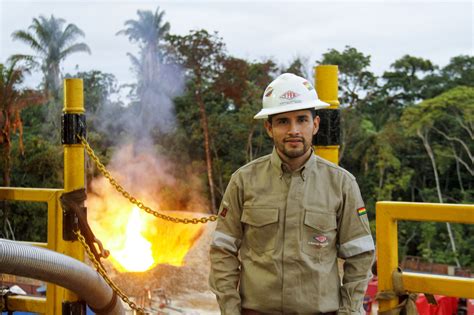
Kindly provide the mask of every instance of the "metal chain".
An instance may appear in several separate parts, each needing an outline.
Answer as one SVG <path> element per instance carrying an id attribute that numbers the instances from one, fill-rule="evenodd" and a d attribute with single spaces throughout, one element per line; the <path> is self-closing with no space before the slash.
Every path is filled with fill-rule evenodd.
<path id="1" fill-rule="evenodd" d="M 76 135 L 81 141 L 91 159 L 95 162 L 97 167 L 104 177 L 108 179 L 111 185 L 127 199 L 141 209 L 146 212 L 158 218 L 176 223 L 191 224 L 195 224 L 211 222 L 217 220 L 217 216 L 213 215 L 207 217 L 195 218 L 180 218 L 166 215 L 156 211 L 147 206 L 142 202 L 134 197 L 121 186 L 117 181 L 110 173 L 102 163 L 93 150 L 85 138 L 79 135 Z"/>
<path id="2" fill-rule="evenodd" d="M 84 236 L 78 231 L 74 231 L 75 235 L 77 236 L 79 241 L 84 248 L 89 258 L 94 265 L 95 268 L 105 281 L 122 300 L 123 301 L 128 304 L 130 308 L 138 312 L 138 314 L 147 314 L 144 308 L 139 307 L 135 302 L 131 301 L 129 297 L 110 279 L 105 270 L 101 265 L 99 261 L 97 261 L 89 246 L 86 242 Z"/>

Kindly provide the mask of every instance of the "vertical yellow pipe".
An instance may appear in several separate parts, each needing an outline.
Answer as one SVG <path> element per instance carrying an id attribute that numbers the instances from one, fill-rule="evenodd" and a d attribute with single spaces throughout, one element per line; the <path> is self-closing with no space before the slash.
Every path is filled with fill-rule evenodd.
<path id="1" fill-rule="evenodd" d="M 398 247 L 397 222 L 390 213 L 383 203 L 378 202 L 376 205 L 376 218 L 377 260 L 378 291 L 393 291 L 392 273 L 398 268 Z M 398 298 L 388 300 L 379 300 L 379 312 L 387 311 L 398 305 Z"/>
<path id="2" fill-rule="evenodd" d="M 340 104 L 338 98 L 338 65 L 321 65 L 315 67 L 315 86 L 319 99 L 330 104 L 330 108 L 322 110 L 331 110 L 338 109 Z M 336 164 L 338 164 L 339 158 L 339 145 L 331 145 L 327 146 L 314 146 L 315 153 L 319 156 Z"/>
<path id="3" fill-rule="evenodd" d="M 64 192 L 68 192 L 85 187 L 85 152 L 82 144 L 63 144 L 64 154 Z M 64 79 L 64 104 L 63 113 L 72 114 L 84 114 L 83 83 L 82 79 Z M 84 250 L 79 242 L 64 241 L 62 236 L 63 224 L 63 216 L 61 208 L 59 206 L 56 216 L 56 251 L 72 257 L 81 261 L 84 261 Z M 72 292 L 58 286 L 53 287 L 48 284 L 47 294 L 48 306 L 47 305 L 48 313 L 56 315 L 62 314 L 62 303 L 67 302 L 78 301 L 78 296 Z M 48 294 L 49 290 L 52 293 Z"/>

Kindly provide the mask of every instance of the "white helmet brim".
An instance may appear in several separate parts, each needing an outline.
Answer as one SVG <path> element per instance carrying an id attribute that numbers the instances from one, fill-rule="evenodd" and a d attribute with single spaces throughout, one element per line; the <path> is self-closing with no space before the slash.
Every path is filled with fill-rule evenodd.
<path id="1" fill-rule="evenodd" d="M 254 116 L 254 119 L 264 119 L 268 118 L 268 116 L 282 113 L 300 110 L 309 109 L 319 109 L 326 108 L 331 105 L 318 99 L 316 99 L 313 101 L 303 103 L 289 104 L 288 105 L 269 108 L 264 108 Z"/>

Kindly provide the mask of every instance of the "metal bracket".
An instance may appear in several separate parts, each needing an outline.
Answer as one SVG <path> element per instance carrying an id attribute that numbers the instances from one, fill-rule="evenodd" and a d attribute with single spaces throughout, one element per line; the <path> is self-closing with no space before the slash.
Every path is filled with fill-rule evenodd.
<path id="1" fill-rule="evenodd" d="M 63 302 L 62 305 L 62 315 L 86 315 L 86 305 L 85 301 L 76 301 L 74 302 Z"/>
<path id="2" fill-rule="evenodd" d="M 313 138 L 313 145 L 321 146 L 340 145 L 340 109 L 323 109 L 317 111 L 317 114 L 320 118 L 319 132 Z"/>
<path id="3" fill-rule="evenodd" d="M 61 121 L 61 140 L 62 144 L 80 144 L 81 142 L 77 135 L 79 135 L 85 138 L 86 136 L 86 116 L 83 114 L 77 114 L 63 113 Z"/>
<path id="4" fill-rule="evenodd" d="M 62 233 L 63 237 L 63 240 L 68 241 L 73 241 L 77 240 L 77 236 L 75 235 L 74 231 L 77 231 L 79 228 L 79 219 L 74 211 L 73 211 L 69 209 L 64 209 L 63 207 L 63 229 Z M 83 211 L 86 213 L 87 209 L 86 207 L 83 207 Z"/>

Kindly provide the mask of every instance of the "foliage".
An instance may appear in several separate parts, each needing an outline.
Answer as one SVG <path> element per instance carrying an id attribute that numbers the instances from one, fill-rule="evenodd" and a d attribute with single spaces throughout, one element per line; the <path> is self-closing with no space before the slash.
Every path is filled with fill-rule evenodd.
<path id="1" fill-rule="evenodd" d="M 31 55 L 19 54 L 11 57 L 15 59 L 23 59 L 31 62 L 32 66 L 40 66 L 44 76 L 43 82 L 45 91 L 54 97 L 59 99 L 60 78 L 60 63 L 71 54 L 78 52 L 86 52 L 90 53 L 90 48 L 84 43 L 78 43 L 76 42 L 79 37 L 84 37 L 83 31 L 73 24 L 69 24 L 65 26 L 66 21 L 60 18 L 55 18 L 53 15 L 49 18 L 42 16 L 33 19 L 27 31 L 21 30 L 16 31 L 12 34 L 12 38 L 26 43 L 36 54 L 36 56 Z"/>
<path id="2" fill-rule="evenodd" d="M 211 211 L 217 213 L 214 174 L 212 152 L 214 145 L 212 135 L 210 135 L 206 105 L 205 95 L 210 89 L 214 83 L 217 76 L 222 72 L 224 57 L 225 46 L 222 40 L 216 33 L 211 34 L 204 30 L 196 30 L 185 36 L 171 35 L 167 36 L 168 45 L 167 49 L 169 54 L 169 59 L 179 64 L 188 70 L 188 76 L 193 80 L 194 88 L 194 102 L 198 105 L 200 125 L 202 129 L 204 150 L 209 188 Z"/>
<path id="3" fill-rule="evenodd" d="M 135 140 L 139 141 L 142 138 L 148 138 L 153 129 L 157 129 L 163 132 L 167 132 L 172 128 L 174 118 L 172 108 L 171 99 L 177 95 L 176 87 L 182 85 L 175 81 L 182 81 L 180 71 L 172 65 L 164 63 L 164 39 L 168 34 L 170 26 L 168 22 L 164 22 L 164 13 L 158 6 L 155 12 L 137 10 L 138 20 L 127 20 L 125 23 L 126 28 L 116 34 L 126 35 L 132 43 L 137 43 L 139 47 L 139 57 L 128 54 L 132 63 L 133 69 L 137 78 L 137 83 L 133 85 L 134 88 L 132 94 L 136 99 L 133 105 L 136 116 L 140 122 L 140 126 L 131 125 L 130 128 L 134 133 Z"/>
<path id="4" fill-rule="evenodd" d="M 342 91 L 340 99 L 342 105 L 351 107 L 356 105 L 361 99 L 363 94 L 367 91 L 375 87 L 376 81 L 374 74 L 368 70 L 370 63 L 370 56 L 364 54 L 360 52 L 355 48 L 346 45 L 344 52 L 340 52 L 335 49 L 331 49 L 326 53 L 323 54 L 322 60 L 316 62 L 320 65 L 330 64 L 328 65 L 338 65 L 340 73 L 339 89 Z"/>
<path id="5" fill-rule="evenodd" d="M 37 92 L 20 87 L 24 80 L 24 76 L 29 70 L 19 65 L 17 60 L 13 60 L 10 65 L 6 66 L 0 63 L 0 101 L 1 107 L 0 122 L 1 130 L 0 141 L 2 157 L 0 164 L 3 170 L 3 177 L 2 185 L 7 187 L 11 186 L 12 158 L 12 151 L 13 143 L 17 143 L 17 151 L 13 153 L 21 158 L 25 158 L 25 150 L 23 130 L 23 122 L 21 118 L 21 111 L 26 107 L 42 101 L 42 96 Z M 1 225 L 0 236 L 7 238 L 15 238 L 15 222 L 18 216 L 13 216 L 13 222 L 11 222 L 11 211 L 10 207 L 6 202 L 2 202 L 2 206 L 0 210 Z"/>
<path id="6" fill-rule="evenodd" d="M 129 55 L 136 77 L 130 99 L 123 101 L 120 97 L 120 89 L 113 75 L 94 70 L 69 74 L 84 79 L 89 141 L 106 165 L 122 142 L 137 142 L 146 137 L 153 150 L 173 160 L 176 164 L 172 174 L 185 183 L 191 171 L 198 173 L 201 188 L 210 204 L 219 203 L 232 173 L 244 164 L 271 152 L 272 144 L 260 122 L 252 119 L 261 106 L 262 91 L 279 73 L 290 72 L 305 75 L 306 59 L 298 57 L 283 67 L 273 60 L 250 61 L 227 54 L 222 37 L 204 30 L 195 30 L 183 35 L 169 34 L 170 25 L 164 21 L 164 12 L 158 8 L 154 11 L 137 11 L 138 19 L 126 21 L 124 30 L 118 32 L 140 47 L 137 56 Z M 453 57 L 446 66 L 440 67 L 422 57 L 406 55 L 396 60 L 380 77 L 371 72 L 371 56 L 347 45 L 342 51 L 330 48 L 315 64 L 335 64 L 339 66 L 339 83 L 342 119 L 340 164 L 356 176 L 364 198 L 373 230 L 375 226 L 375 202 L 382 200 L 394 200 L 418 202 L 474 203 L 473 161 L 474 57 L 462 55 Z M 48 133 L 46 106 L 28 106 L 21 111 L 25 152 L 22 157 L 19 137 L 12 133 L 12 183 L 16 186 L 39 187 L 62 187 L 62 167 L 61 146 Z M 399 256 L 416 255 L 435 262 L 453 264 L 474 268 L 474 230 L 470 225 L 423 222 L 399 222 Z M 37 33 L 40 29 L 65 31 L 63 19 L 35 18 L 28 32 L 17 31 L 13 36 L 31 45 L 37 53 L 37 57 L 22 55 L 24 59 L 41 65 L 45 78 L 43 87 L 50 88 L 59 69 L 44 65 L 58 65 L 62 58 L 46 58 L 46 43 Z M 37 205 L 19 205 L 13 203 L 9 206 L 13 214 L 9 229 L 17 237 L 44 241 L 44 209 Z M 72 26 L 69 32 L 75 33 L 62 49 L 84 35 Z M 166 188 L 164 198 L 172 204 L 173 191 Z M 98 175 L 96 170 L 88 165 L 88 179 Z M 26 224 L 36 211 L 42 214 L 31 224 Z M 186 182 L 183 186 L 189 193 L 194 186 Z M 53 99 L 48 106 L 57 106 Z M 167 125 L 164 120 L 174 122 Z"/>

